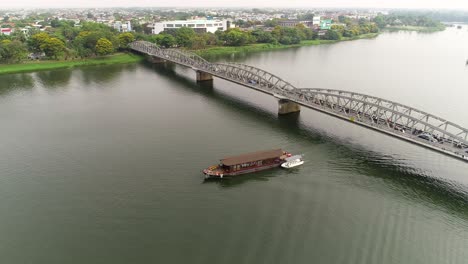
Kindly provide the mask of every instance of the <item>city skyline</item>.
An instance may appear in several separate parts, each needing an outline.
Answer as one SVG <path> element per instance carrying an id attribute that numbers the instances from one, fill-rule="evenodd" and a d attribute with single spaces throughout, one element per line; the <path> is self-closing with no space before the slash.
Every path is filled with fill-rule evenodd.
<path id="1" fill-rule="evenodd" d="M 290 7 L 325 8 L 404 8 L 413 9 L 417 8 L 432 9 L 463 9 L 468 10 L 468 1 L 464 0 L 447 0 L 445 1 L 435 0 L 355 0 L 351 1 L 347 0 L 317 0 L 312 3 L 306 0 L 296 0 L 288 1 L 287 4 L 283 1 L 256 0 L 256 1 L 241 0 L 237 1 L 217 0 L 199 0 L 195 6 L 192 1 L 184 0 L 161 0 L 156 2 L 149 0 L 126 0 L 122 1 L 102 0 L 98 2 L 91 0 L 83 0 L 76 2 L 66 2 L 58 0 L 44 0 L 40 1 L 34 0 L 19 0 L 2 4 L 2 8 L 84 8 L 121 7 L 198 7 L 202 8 L 213 7 L 260 7 L 285 8 Z"/>

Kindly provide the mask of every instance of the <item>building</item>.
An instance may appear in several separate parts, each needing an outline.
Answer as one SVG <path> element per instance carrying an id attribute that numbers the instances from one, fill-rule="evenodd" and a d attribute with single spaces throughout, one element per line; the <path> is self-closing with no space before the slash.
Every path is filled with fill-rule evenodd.
<path id="1" fill-rule="evenodd" d="M 224 31 L 230 28 L 231 24 L 230 21 L 224 20 L 178 20 L 176 21 L 165 21 L 154 23 L 152 31 L 153 34 L 158 34 L 164 31 L 168 31 L 184 27 L 192 28 L 197 32 L 203 33 L 204 32 L 209 32 L 214 33 L 218 30 Z"/>
<path id="2" fill-rule="evenodd" d="M 11 35 L 12 31 L 13 32 L 11 28 L 1 28 L 0 33 L 0 35 Z"/>
<path id="3" fill-rule="evenodd" d="M 115 21 L 113 25 L 113 26 L 117 31 L 122 32 L 128 32 L 132 31 L 131 22 L 129 21 L 123 23 L 120 21 Z"/>
<path id="4" fill-rule="evenodd" d="M 283 20 L 278 22 L 279 26 L 284 27 L 295 27 L 300 24 L 302 24 L 307 27 L 312 27 L 312 21 L 308 21 L 294 20 Z"/>
<path id="5" fill-rule="evenodd" d="M 320 24 L 320 16 L 314 16 L 313 19 L 313 25 L 319 26 Z"/>
<path id="6" fill-rule="evenodd" d="M 320 21 L 320 29 L 323 30 L 329 30 L 331 29 L 332 21 L 331 19 L 325 19 Z"/>

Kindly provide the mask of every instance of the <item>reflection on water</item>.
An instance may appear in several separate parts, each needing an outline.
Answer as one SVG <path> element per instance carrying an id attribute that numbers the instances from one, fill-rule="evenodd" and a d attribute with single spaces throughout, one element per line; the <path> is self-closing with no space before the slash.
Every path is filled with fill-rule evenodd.
<path id="1" fill-rule="evenodd" d="M 7 94 L 16 90 L 25 89 L 29 89 L 34 87 L 34 81 L 31 75 L 32 74 L 25 73 L 22 73 L 18 74 L 6 74 L 0 75 L 0 95 L 2 95 Z"/>
<path id="2" fill-rule="evenodd" d="M 60 70 L 46 71 L 40 71 L 35 74 L 35 75 L 39 80 L 45 88 L 57 88 L 61 87 L 62 88 L 67 86 L 70 81 L 72 74 L 73 70 L 69 69 L 58 69 Z"/>
<path id="3" fill-rule="evenodd" d="M 431 177 L 418 169 L 406 165 L 404 160 L 399 160 L 394 157 L 371 151 L 349 143 L 339 138 L 331 137 L 326 134 L 316 130 L 312 130 L 301 123 L 300 114 L 296 113 L 290 115 L 278 116 L 261 108 L 252 105 L 247 102 L 214 89 L 201 89 L 204 84 L 197 84 L 191 79 L 180 75 L 175 72 L 173 66 L 167 67 L 163 65 L 148 65 L 158 73 L 182 85 L 176 86 L 186 88 L 193 92 L 207 96 L 215 102 L 221 104 L 227 109 L 245 114 L 246 119 L 255 119 L 256 123 L 266 124 L 276 130 L 280 130 L 297 138 L 297 141 L 307 141 L 313 144 L 325 144 L 327 149 L 335 155 L 329 162 L 330 166 L 339 171 L 346 171 L 384 180 L 388 189 L 378 191 L 387 191 L 399 196 L 404 196 L 409 199 L 430 204 L 434 204 L 457 215 L 468 221 L 468 193 L 463 186 Z M 217 184 L 221 187 L 226 188 L 236 187 L 249 182 L 268 181 L 276 175 L 268 171 L 248 175 L 242 175 L 221 180 L 213 179 L 203 180 L 208 184 Z M 348 183 L 365 189 L 370 188 L 357 181 L 353 183 L 353 178 L 349 178 Z"/>
<path id="4" fill-rule="evenodd" d="M 12 92 L 19 91 L 26 89 L 30 89 L 36 87 L 36 79 L 45 89 L 56 88 L 67 88 L 72 80 L 80 83 L 80 85 L 85 87 L 94 83 L 105 84 L 111 82 L 125 72 L 134 72 L 138 66 L 137 64 L 119 64 L 115 65 L 106 65 L 104 71 L 102 66 L 90 66 L 66 69 L 60 69 L 48 71 L 40 71 L 33 73 L 5 74 L 0 75 L 0 95 L 6 95 Z"/>
<path id="5" fill-rule="evenodd" d="M 90 85 L 94 83 L 104 84 L 112 81 L 116 78 L 119 77 L 122 72 L 133 72 L 136 70 L 137 64 L 119 64 L 115 65 L 109 65 L 105 66 L 105 70 L 102 70 L 102 66 L 96 66 L 82 67 L 78 69 L 81 74 L 81 82 L 86 85 Z"/>

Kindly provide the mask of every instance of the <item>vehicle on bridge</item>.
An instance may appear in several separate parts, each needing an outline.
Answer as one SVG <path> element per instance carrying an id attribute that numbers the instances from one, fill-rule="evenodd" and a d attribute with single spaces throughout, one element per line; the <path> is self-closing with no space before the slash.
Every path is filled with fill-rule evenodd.
<path id="1" fill-rule="evenodd" d="M 418 138 L 424 139 L 431 142 L 439 142 L 435 137 L 428 133 L 423 133 L 419 135 L 418 134 Z"/>

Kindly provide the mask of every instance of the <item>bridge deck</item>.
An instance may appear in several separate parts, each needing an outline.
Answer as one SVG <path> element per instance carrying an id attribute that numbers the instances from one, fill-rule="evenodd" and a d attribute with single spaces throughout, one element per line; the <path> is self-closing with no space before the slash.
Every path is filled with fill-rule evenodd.
<path id="1" fill-rule="evenodd" d="M 306 107 L 400 139 L 468 162 L 468 130 L 452 122 L 420 110 L 394 102 L 380 98 L 362 94 L 338 90 L 311 88 L 297 88 L 275 75 L 258 68 L 243 64 L 225 63 L 210 63 L 197 55 L 187 51 L 174 49 L 162 49 L 152 43 L 143 41 L 137 41 L 130 44 L 130 48 L 136 51 L 205 72 L 217 77 L 254 89 L 258 91 L 294 102 Z"/>

